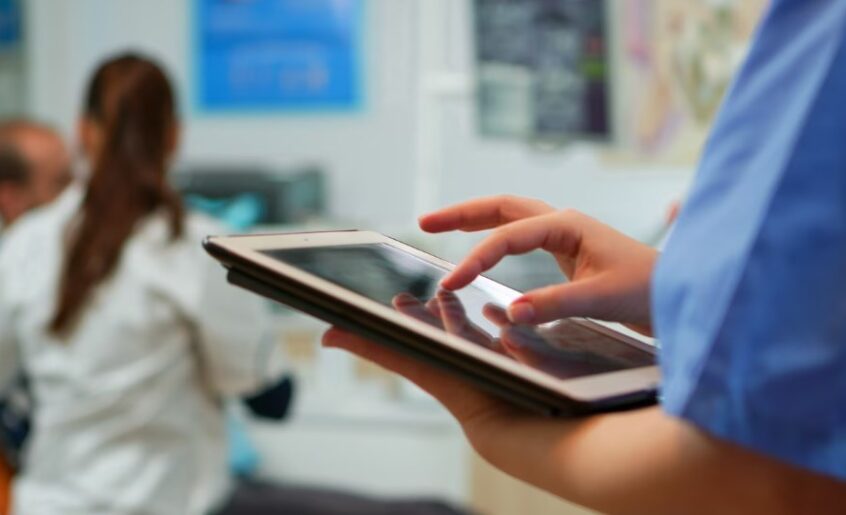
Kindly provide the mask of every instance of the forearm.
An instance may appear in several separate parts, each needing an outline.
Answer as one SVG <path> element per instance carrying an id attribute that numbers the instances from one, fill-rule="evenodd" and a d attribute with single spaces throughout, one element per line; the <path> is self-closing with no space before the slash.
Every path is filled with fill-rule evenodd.
<path id="1" fill-rule="evenodd" d="M 577 419 L 550 419 L 527 413 L 473 388 L 458 379 L 373 343 L 337 330 L 330 330 L 324 337 L 324 345 L 352 350 L 390 370 L 400 373 L 441 401 L 460 422 L 471 443 L 481 456 L 503 471 L 561 497 L 600 511 L 612 513 L 684 514 L 779 513 L 835 513 L 846 504 L 846 484 L 796 469 L 776 461 L 713 438 L 656 408 Z"/>
<path id="2" fill-rule="evenodd" d="M 659 408 L 600 416 L 574 421 L 552 422 L 537 418 L 515 420 L 512 427 L 498 429 L 513 434 L 532 434 L 533 439 L 483 438 L 486 444 L 480 451 L 497 466 L 518 477 L 569 500 L 604 512 L 619 513 L 788 513 L 805 512 L 824 513 L 846 505 L 846 487 L 834 481 L 803 472 L 707 436 L 685 423 L 665 415 Z"/>

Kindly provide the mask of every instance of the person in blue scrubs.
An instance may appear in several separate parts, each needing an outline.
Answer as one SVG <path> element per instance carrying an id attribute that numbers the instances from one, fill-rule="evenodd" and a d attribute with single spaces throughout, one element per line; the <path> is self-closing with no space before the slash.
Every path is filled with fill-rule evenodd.
<path id="1" fill-rule="evenodd" d="M 549 420 L 523 413 L 446 375 L 334 328 L 324 336 L 324 345 L 349 349 L 409 378 L 440 400 L 459 420 L 476 451 L 500 469 L 555 494 L 600 511 L 659 513 L 841 513 L 846 512 L 846 2 L 829 0 L 773 0 L 748 57 L 727 96 L 704 153 L 693 190 L 663 253 L 659 253 L 578 212 L 556 211 L 540 202 L 510 197 L 478 199 L 421 217 L 421 228 L 431 232 L 498 228 L 468 254 L 441 286 L 459 289 L 506 256 L 541 248 L 554 254 L 570 282 L 525 293 L 507 311 L 513 323 L 540 323 L 571 316 L 587 316 L 631 324 L 660 338 L 663 381 L 660 407 L 574 420 Z"/>

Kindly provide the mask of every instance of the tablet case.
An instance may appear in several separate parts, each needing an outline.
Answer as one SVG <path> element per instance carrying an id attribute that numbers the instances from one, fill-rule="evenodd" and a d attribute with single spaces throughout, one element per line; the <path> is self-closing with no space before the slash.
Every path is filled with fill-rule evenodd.
<path id="1" fill-rule="evenodd" d="M 320 302 L 306 300 L 308 296 L 301 293 L 295 296 L 266 278 L 261 278 L 230 264 L 227 279 L 232 284 L 300 311 L 307 313 L 333 325 L 389 347 L 406 355 L 462 377 L 476 386 L 514 404 L 539 413 L 552 416 L 574 416 L 598 412 L 616 411 L 646 406 L 655 403 L 655 393 L 650 391 L 638 392 L 623 396 L 607 399 L 599 403 L 585 403 L 563 397 L 522 382 L 514 378 L 494 377 L 470 358 L 460 356 L 451 352 L 434 352 L 432 345 L 424 353 L 408 341 L 408 335 L 391 334 L 378 330 L 360 317 L 325 308 Z"/>

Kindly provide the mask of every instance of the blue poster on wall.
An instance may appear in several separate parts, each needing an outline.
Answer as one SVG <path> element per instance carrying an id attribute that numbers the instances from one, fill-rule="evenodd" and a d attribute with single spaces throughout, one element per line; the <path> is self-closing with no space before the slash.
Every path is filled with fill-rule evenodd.
<path id="1" fill-rule="evenodd" d="M 0 49 L 4 49 L 16 47 L 20 43 L 21 35 L 21 14 L 19 0 L 0 0 Z"/>
<path id="2" fill-rule="evenodd" d="M 350 110 L 359 107 L 362 98 L 361 43 L 363 0 L 196 0 L 197 31 L 196 94 L 199 108 L 208 111 L 289 111 Z"/>

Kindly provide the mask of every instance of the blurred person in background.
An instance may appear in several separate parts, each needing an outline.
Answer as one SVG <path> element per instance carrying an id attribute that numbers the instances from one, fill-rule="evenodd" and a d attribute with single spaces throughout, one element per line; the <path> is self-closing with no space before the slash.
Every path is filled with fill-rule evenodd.
<path id="1" fill-rule="evenodd" d="M 4 230 L 9 228 L 27 212 L 47 204 L 56 199 L 71 182 L 71 163 L 69 153 L 61 136 L 50 127 L 33 121 L 20 119 L 0 123 L 0 244 Z M 19 460 L 19 454 L 29 426 L 29 400 L 23 379 L 19 377 L 13 388 L 0 398 L 0 513 L 6 513 L 13 471 Z"/>
<path id="2" fill-rule="evenodd" d="M 70 184 L 72 178 L 70 157 L 62 137 L 50 127 L 35 122 L 24 120 L 15 120 L 0 123 L 0 229 L 10 226 L 28 211 L 51 202 Z"/>
<path id="3" fill-rule="evenodd" d="M 0 393 L 23 370 L 33 395 L 33 425 L 22 470 L 14 482 L 13 513 L 21 514 L 105 513 L 203 514 L 225 503 L 230 493 L 222 397 L 253 393 L 279 377 L 279 355 L 266 330 L 264 307 L 260 299 L 229 288 L 222 270 L 207 259 L 199 243 L 206 234 L 220 232 L 211 221 L 184 212 L 179 197 L 168 184 L 167 173 L 178 146 L 180 132 L 173 89 L 160 67 L 145 57 L 124 54 L 100 65 L 89 85 L 77 131 L 90 169 L 85 184 L 72 184 L 54 203 L 19 221 L 6 232 L 0 256 Z"/>

